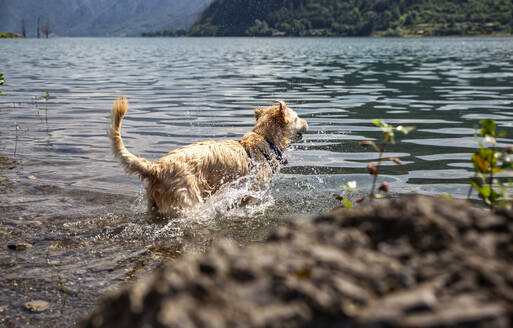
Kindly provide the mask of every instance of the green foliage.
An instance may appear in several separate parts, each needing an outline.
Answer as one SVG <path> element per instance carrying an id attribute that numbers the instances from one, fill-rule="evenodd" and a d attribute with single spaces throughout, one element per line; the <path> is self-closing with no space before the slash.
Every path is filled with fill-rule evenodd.
<path id="1" fill-rule="evenodd" d="M 454 199 L 453 198 L 450 194 L 444 193 L 445 194 L 441 194 L 440 197 L 440 198 L 450 200 Z"/>
<path id="2" fill-rule="evenodd" d="M 342 186 L 344 190 L 344 195 L 339 195 L 338 194 L 337 199 L 341 201 L 341 205 L 347 209 L 350 209 L 354 207 L 353 202 L 358 202 L 363 201 L 364 198 L 360 197 L 361 198 L 354 199 L 356 193 L 360 192 L 359 191 L 356 187 L 356 181 L 351 181 L 346 184 L 342 184 Z"/>
<path id="3" fill-rule="evenodd" d="M 509 0 L 420 0 L 416 1 L 408 0 L 214 0 L 193 27 L 189 30 L 188 35 L 241 36 L 245 35 L 330 36 L 358 36 L 381 35 L 393 36 L 408 35 L 468 35 L 491 34 L 511 34 L 512 30 L 513 3 Z"/>
<path id="4" fill-rule="evenodd" d="M 513 172 L 513 148 L 509 147 L 501 151 L 496 150 L 496 136 L 502 137 L 506 133 L 502 131 L 496 132 L 496 124 L 494 120 L 480 120 L 481 128 L 478 135 L 483 138 L 484 142 L 492 146 L 488 148 L 481 142 L 479 142 L 480 148 L 471 156 L 475 174 L 470 180 L 471 186 L 469 192 L 469 197 L 473 188 L 476 190 L 479 196 L 487 206 L 494 207 L 498 205 L 502 207 L 511 207 L 512 203 L 512 199 L 510 194 L 511 186 L 511 181 L 504 182 L 500 179 L 494 178 L 494 175 L 507 171 Z"/>
<path id="5" fill-rule="evenodd" d="M 354 207 L 353 203 L 349 200 L 348 199 L 344 199 L 343 201 L 342 199 L 342 206 L 346 207 L 344 208 L 350 209 Z"/>
<path id="6" fill-rule="evenodd" d="M 497 166 L 497 159 L 495 155 L 497 151 L 490 149 L 485 148 L 481 148 L 474 153 L 471 157 L 475 172 L 483 174 L 500 173 L 500 169 Z"/>
<path id="7" fill-rule="evenodd" d="M 22 36 L 12 33 L 8 33 L 0 32 L 0 38 L 23 38 Z"/>
<path id="8" fill-rule="evenodd" d="M 256 19 L 254 25 L 250 27 L 246 30 L 246 34 L 250 36 L 270 36 L 272 35 L 272 31 L 269 27 L 267 23 L 267 22 Z"/>
<path id="9" fill-rule="evenodd" d="M 188 32 L 188 35 L 193 36 L 215 36 L 217 33 L 217 27 L 213 25 L 209 24 L 201 24 L 199 25 L 195 25 L 190 28 Z"/>

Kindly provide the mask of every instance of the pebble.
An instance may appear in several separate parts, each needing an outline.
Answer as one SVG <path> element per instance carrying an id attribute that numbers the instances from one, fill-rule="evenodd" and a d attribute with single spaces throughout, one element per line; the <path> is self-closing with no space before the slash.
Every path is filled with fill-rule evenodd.
<path id="1" fill-rule="evenodd" d="M 14 244 L 8 244 L 7 247 L 12 250 L 22 251 L 27 249 L 28 248 L 32 247 L 32 244 L 26 243 L 18 243 Z"/>
<path id="2" fill-rule="evenodd" d="M 33 300 L 35 301 L 30 301 L 25 303 L 25 308 L 31 312 L 42 312 L 48 309 L 49 307 L 49 303 L 45 301 L 41 300 Z"/>

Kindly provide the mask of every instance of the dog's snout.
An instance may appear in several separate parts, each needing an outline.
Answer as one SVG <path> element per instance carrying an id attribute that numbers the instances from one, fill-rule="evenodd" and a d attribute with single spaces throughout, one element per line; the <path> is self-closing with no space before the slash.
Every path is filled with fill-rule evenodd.
<path id="1" fill-rule="evenodd" d="M 301 119 L 302 126 L 301 130 L 303 131 L 301 132 L 305 132 L 308 128 L 309 127 L 307 121 L 303 119 Z"/>
<path id="2" fill-rule="evenodd" d="M 303 135 L 306 131 L 308 128 L 308 124 L 306 121 L 306 120 L 298 118 L 298 124 L 296 125 L 295 140 L 297 141 L 302 139 Z"/>

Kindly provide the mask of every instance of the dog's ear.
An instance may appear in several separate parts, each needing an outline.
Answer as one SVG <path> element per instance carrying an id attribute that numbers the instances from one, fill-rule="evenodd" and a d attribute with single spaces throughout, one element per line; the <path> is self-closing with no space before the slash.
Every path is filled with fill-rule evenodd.
<path id="1" fill-rule="evenodd" d="M 280 111 L 284 111 L 286 107 L 287 107 L 285 102 L 282 100 L 275 100 L 272 102 L 278 103 L 280 106 Z"/>
<path id="2" fill-rule="evenodd" d="M 264 108 L 256 108 L 254 111 L 256 120 L 257 122 L 262 115 L 264 111 Z"/>
<path id="3" fill-rule="evenodd" d="M 281 121 L 286 124 L 287 124 L 287 120 L 286 111 L 287 106 L 283 100 L 275 100 L 272 102 L 278 103 L 279 105 L 279 121 Z"/>

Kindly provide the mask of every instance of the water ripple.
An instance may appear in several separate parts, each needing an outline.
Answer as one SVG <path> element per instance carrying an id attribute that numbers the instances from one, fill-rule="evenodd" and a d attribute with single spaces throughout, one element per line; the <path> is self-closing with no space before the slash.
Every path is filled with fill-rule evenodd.
<path id="1" fill-rule="evenodd" d="M 366 168 L 368 162 L 379 160 L 375 150 L 360 148 L 359 141 L 366 140 L 380 141 L 383 135 L 371 120 L 380 119 L 394 125 L 413 125 L 417 129 L 407 136 L 396 135 L 396 143 L 387 145 L 385 155 L 402 158 L 403 166 L 384 161 L 379 180 L 388 182 L 392 193 L 450 194 L 454 197 L 466 197 L 472 169 L 470 158 L 478 143 L 473 132 L 481 119 L 494 119 L 507 136 L 498 140 L 498 148 L 513 144 L 513 38 L 454 38 L 384 39 L 336 38 L 186 38 L 54 39 L 0 40 L 1 70 L 6 79 L 0 98 L 0 203 L 2 228 L 14 238 L 22 236 L 35 245 L 30 251 L 12 256 L 5 247 L 0 253 L 33 291 L 46 291 L 53 264 L 65 278 L 66 287 L 81 291 L 67 294 L 71 305 L 84 309 L 92 305 L 90 300 L 114 284 L 144 273 L 178 254 L 201 251 L 217 238 L 230 238 L 242 243 L 263 239 L 286 216 L 316 214 L 337 205 L 334 195 L 342 192 L 342 184 L 355 180 L 361 195 L 368 193 L 372 183 Z M 254 125 L 254 108 L 271 105 L 273 99 L 283 99 L 310 123 L 310 129 L 303 141 L 295 144 L 287 154 L 290 165 L 277 175 L 259 203 L 245 209 L 234 208 L 232 203 L 251 188 L 233 189 L 219 194 L 186 220 L 163 222 L 145 215 L 140 182 L 137 177 L 126 176 L 112 155 L 106 132 L 111 104 L 120 95 L 127 95 L 131 104 L 121 131 L 127 148 L 139 156 L 155 160 L 176 147 L 204 139 L 238 139 Z M 0 302 L 8 304 L 19 296 L 14 290 L 0 286 Z M 47 102 L 42 98 L 48 90 L 50 98 Z"/>

